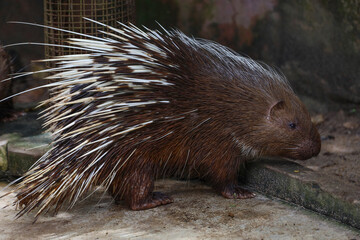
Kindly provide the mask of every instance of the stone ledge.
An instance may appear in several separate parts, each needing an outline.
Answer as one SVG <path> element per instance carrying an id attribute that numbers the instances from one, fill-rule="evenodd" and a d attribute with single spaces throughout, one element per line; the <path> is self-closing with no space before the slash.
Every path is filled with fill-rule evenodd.
<path id="1" fill-rule="evenodd" d="M 7 152 L 8 142 L 7 140 L 0 140 L 0 172 L 5 172 L 8 168 L 8 156 Z"/>
<path id="2" fill-rule="evenodd" d="M 34 136 L 21 138 L 18 134 L 6 134 L 1 136 L 0 137 L 0 176 L 10 176 L 14 177 L 23 175 L 49 148 L 51 140 L 50 134 L 45 134 Z"/>
<path id="3" fill-rule="evenodd" d="M 304 167 L 294 162 L 277 160 L 260 160 L 262 161 L 252 162 L 247 165 L 245 182 L 252 188 L 266 195 L 272 196 L 289 201 L 325 215 L 329 216 L 346 224 L 360 229 L 360 201 L 356 193 L 360 193 L 360 188 L 354 189 L 354 187 L 347 184 L 335 181 L 328 176 L 322 175 Z"/>

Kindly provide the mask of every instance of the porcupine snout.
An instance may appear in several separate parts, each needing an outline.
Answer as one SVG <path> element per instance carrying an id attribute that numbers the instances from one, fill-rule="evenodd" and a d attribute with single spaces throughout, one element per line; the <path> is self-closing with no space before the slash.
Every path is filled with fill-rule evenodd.
<path id="1" fill-rule="evenodd" d="M 299 156 L 299 160 L 306 160 L 310 158 L 318 155 L 321 149 L 321 143 L 319 134 L 316 131 L 314 135 L 311 138 L 304 140 L 301 144 L 299 148 L 298 154 Z"/>

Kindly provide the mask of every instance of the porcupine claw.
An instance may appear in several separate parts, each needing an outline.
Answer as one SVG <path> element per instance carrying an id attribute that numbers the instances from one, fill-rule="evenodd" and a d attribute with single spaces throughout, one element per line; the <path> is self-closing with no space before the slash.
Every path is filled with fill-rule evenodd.
<path id="1" fill-rule="evenodd" d="M 238 186 L 231 186 L 233 187 L 228 187 L 222 190 L 221 193 L 225 198 L 234 199 L 244 199 L 253 198 L 257 195 L 256 194 L 249 191 Z"/>
<path id="2" fill-rule="evenodd" d="M 130 204 L 130 208 L 133 210 L 143 210 L 153 208 L 157 206 L 164 205 L 168 204 L 173 202 L 173 199 L 165 194 L 160 192 L 153 192 L 151 197 L 148 198 L 143 201 L 145 202 L 137 203 L 132 203 Z"/>

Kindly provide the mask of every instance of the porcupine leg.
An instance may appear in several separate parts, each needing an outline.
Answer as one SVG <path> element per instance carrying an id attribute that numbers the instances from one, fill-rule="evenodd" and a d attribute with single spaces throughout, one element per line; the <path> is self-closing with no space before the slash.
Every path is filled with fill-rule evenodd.
<path id="1" fill-rule="evenodd" d="M 128 194 L 125 198 L 129 205 L 132 210 L 142 210 L 156 207 L 156 206 L 168 204 L 173 202 L 172 198 L 160 192 L 153 192 L 154 184 L 154 180 L 152 174 L 142 172 L 135 174 L 132 178 L 131 185 Z"/>
<path id="2" fill-rule="evenodd" d="M 137 170 L 136 172 L 132 172 L 125 176 L 124 196 L 123 197 L 128 204 L 132 210 L 143 210 L 156 207 L 156 206 L 168 204 L 173 202 L 172 198 L 160 192 L 153 192 L 154 186 L 154 181 L 153 170 L 142 167 Z M 119 200 L 119 197 L 115 196 L 115 200 Z"/>
<path id="3" fill-rule="evenodd" d="M 226 198 L 233 199 L 243 199 L 252 198 L 257 195 L 245 189 L 241 188 L 238 184 L 238 177 L 239 161 L 235 161 L 231 164 L 227 165 L 225 164 L 215 165 L 212 172 L 213 173 L 210 181 L 214 187 L 220 194 Z M 232 161 L 227 161 L 230 162 Z"/>

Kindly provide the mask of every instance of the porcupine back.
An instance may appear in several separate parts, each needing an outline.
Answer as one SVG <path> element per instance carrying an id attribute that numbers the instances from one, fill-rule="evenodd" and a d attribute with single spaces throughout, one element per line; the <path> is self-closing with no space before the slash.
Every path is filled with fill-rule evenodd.
<path id="1" fill-rule="evenodd" d="M 71 207 L 80 198 L 96 185 L 102 185 L 116 197 L 125 194 L 126 183 L 126 173 L 139 174 L 152 171 L 154 179 L 160 176 L 187 176 L 194 175 L 208 180 L 216 185 L 217 180 L 229 175 L 228 169 L 237 169 L 245 159 L 262 155 L 267 150 L 253 144 L 251 137 L 256 131 L 256 126 L 271 104 L 278 102 L 279 96 L 301 108 L 302 107 L 284 78 L 273 70 L 254 61 L 240 56 L 223 46 L 206 40 L 195 40 L 178 31 L 141 30 L 133 25 L 129 26 L 122 25 L 120 30 L 107 25 L 112 32 L 108 33 L 108 38 L 88 37 L 88 39 L 69 39 L 69 44 L 74 47 L 88 50 L 87 54 L 60 56 L 46 61 L 56 61 L 57 67 L 52 70 L 58 72 L 48 78 L 57 81 L 46 85 L 51 88 L 52 97 L 43 104 L 49 104 L 42 114 L 45 121 L 44 126 L 55 136 L 52 147 L 25 176 L 16 189 L 18 199 L 15 203 L 23 207 L 17 216 L 21 216 L 39 206 L 37 215 L 53 206 L 57 212 L 64 202 L 69 202 Z M 243 157 L 238 161 L 231 161 L 239 155 Z M 214 171 L 218 175 L 214 178 Z"/>

